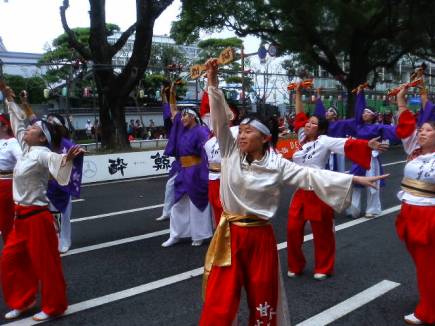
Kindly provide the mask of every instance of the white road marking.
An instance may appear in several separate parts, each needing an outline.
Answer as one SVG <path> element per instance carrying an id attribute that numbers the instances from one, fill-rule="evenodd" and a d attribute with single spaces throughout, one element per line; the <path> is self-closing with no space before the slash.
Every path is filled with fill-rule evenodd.
<path id="1" fill-rule="evenodd" d="M 66 253 L 60 256 L 68 256 L 77 254 L 96 250 L 110 247 L 142 240 L 151 238 L 167 234 L 169 234 L 169 228 L 164 230 L 158 231 L 141 235 L 117 240 L 93 245 L 83 247 L 70 250 Z"/>
<path id="2" fill-rule="evenodd" d="M 203 268 L 202 266 L 186 272 L 178 274 L 152 282 L 144 284 L 131 288 L 106 295 L 74 304 L 70 305 L 64 315 L 68 315 L 117 301 L 148 292 L 165 286 L 174 284 L 203 274 Z M 368 218 L 361 218 L 341 224 L 336 227 L 336 231 L 342 230 L 368 221 L 376 219 L 377 218 L 366 219 Z M 4 325 L 17 326 L 25 326 L 37 324 L 31 317 L 23 319 Z M 397 211 L 400 207 L 400 205 L 385 209 L 379 216 L 383 216 Z M 280 250 L 286 248 L 287 246 L 286 242 L 282 242 L 277 245 L 277 249 Z M 309 234 L 304 237 L 304 243 L 313 239 L 312 234 Z M 75 250 L 81 250 L 79 248 Z"/>
<path id="3" fill-rule="evenodd" d="M 399 286 L 401 284 L 387 280 L 384 280 L 371 287 L 326 310 L 296 325 L 297 326 L 320 326 L 327 325 L 344 316 L 370 302 L 390 291 Z"/>
<path id="4" fill-rule="evenodd" d="M 154 205 L 136 208 L 134 209 L 125 210 L 102 214 L 91 216 L 71 219 L 71 223 L 75 223 L 85 221 L 103 218 L 112 216 L 121 215 L 137 212 L 142 211 L 163 207 L 163 204 L 157 204 L 159 205 Z"/>
<path id="5" fill-rule="evenodd" d="M 382 164 L 383 167 L 388 166 L 395 165 L 399 164 L 406 163 L 405 159 L 404 161 L 400 161 L 388 163 Z"/>
<path id="6" fill-rule="evenodd" d="M 80 199 L 74 199 L 72 200 L 73 204 L 75 202 L 82 202 L 86 200 L 82 198 L 78 198 Z"/>

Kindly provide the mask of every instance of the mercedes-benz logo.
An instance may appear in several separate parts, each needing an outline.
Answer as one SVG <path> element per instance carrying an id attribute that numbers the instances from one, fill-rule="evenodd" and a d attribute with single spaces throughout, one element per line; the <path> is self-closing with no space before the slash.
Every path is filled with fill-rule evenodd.
<path id="1" fill-rule="evenodd" d="M 89 160 L 85 160 L 83 166 L 83 174 L 84 174 L 86 178 L 90 178 L 94 177 L 97 173 L 97 166 L 95 163 L 95 162 Z"/>

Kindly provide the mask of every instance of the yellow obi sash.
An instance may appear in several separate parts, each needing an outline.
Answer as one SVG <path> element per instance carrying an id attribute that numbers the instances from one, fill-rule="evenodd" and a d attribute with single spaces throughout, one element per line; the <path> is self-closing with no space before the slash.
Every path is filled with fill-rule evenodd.
<path id="1" fill-rule="evenodd" d="M 180 159 L 181 165 L 184 169 L 185 168 L 197 165 L 201 163 L 201 157 L 194 155 L 190 155 L 186 156 L 181 156 Z"/>
<path id="2" fill-rule="evenodd" d="M 435 184 L 429 183 L 422 181 L 405 177 L 404 176 L 401 183 L 401 187 L 404 191 L 416 196 L 421 197 L 427 197 L 431 198 L 435 197 Z"/>
<path id="3" fill-rule="evenodd" d="M 209 170 L 209 171 L 214 172 L 221 172 L 221 164 L 219 163 L 210 163 L 208 164 Z"/>
<path id="4" fill-rule="evenodd" d="M 238 226 L 245 227 L 255 227 L 268 225 L 269 221 L 260 218 L 254 215 L 243 215 L 231 214 L 224 211 L 221 216 L 220 221 L 216 229 L 208 249 L 205 260 L 202 290 L 203 288 L 203 299 L 205 299 L 206 288 L 209 275 L 213 265 L 221 267 L 226 266 L 231 266 L 231 240 L 230 223 L 233 223 Z"/>

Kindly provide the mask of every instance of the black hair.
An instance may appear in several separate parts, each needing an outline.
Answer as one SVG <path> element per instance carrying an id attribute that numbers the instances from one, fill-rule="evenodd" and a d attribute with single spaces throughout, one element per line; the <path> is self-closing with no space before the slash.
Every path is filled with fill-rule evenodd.
<path id="1" fill-rule="evenodd" d="M 10 124 L 10 117 L 8 113 L 4 113 L 0 114 L 3 118 L 9 122 L 9 123 L 8 127 L 7 132 L 9 136 L 13 136 L 13 132 L 11 127 Z"/>
<path id="2" fill-rule="evenodd" d="M 57 152 L 60 150 L 60 146 L 62 138 L 63 129 L 61 129 L 65 127 L 54 124 L 48 123 L 47 121 L 41 120 L 41 122 L 46 128 L 50 134 L 51 138 L 51 144 L 48 143 L 48 140 L 46 141 L 45 146 L 50 148 L 52 151 Z M 41 134 L 45 136 L 42 130 L 41 129 Z"/>
<path id="3" fill-rule="evenodd" d="M 312 115 L 318 119 L 318 135 L 322 135 L 327 134 L 329 126 L 329 122 L 325 117 L 321 117 L 316 115 Z"/>
<path id="4" fill-rule="evenodd" d="M 279 128 L 278 129 L 279 124 L 277 119 L 275 116 L 271 116 L 267 118 L 262 115 L 258 113 L 248 113 L 244 119 L 248 119 L 247 122 L 248 123 L 253 120 L 257 120 L 263 124 L 268 128 L 271 133 L 271 140 L 269 143 L 265 143 L 265 148 L 264 146 L 265 151 L 270 145 L 274 149 L 278 140 Z"/>
<path id="5" fill-rule="evenodd" d="M 49 117 L 53 117 L 58 119 L 62 125 L 63 126 L 58 126 L 61 133 L 61 137 L 70 139 L 70 133 L 68 127 L 67 129 L 65 118 L 60 115 L 56 113 L 50 113 L 47 115 L 47 119 Z"/>

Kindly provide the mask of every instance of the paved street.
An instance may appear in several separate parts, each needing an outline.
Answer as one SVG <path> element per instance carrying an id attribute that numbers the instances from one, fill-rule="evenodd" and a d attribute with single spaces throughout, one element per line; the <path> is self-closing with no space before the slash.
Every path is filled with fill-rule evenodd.
<path id="1" fill-rule="evenodd" d="M 164 249 L 159 245 L 168 238 L 169 221 L 158 222 L 154 219 L 160 215 L 166 177 L 85 186 L 82 190 L 82 200 L 74 202 L 72 218 L 73 247 L 62 259 L 67 284 L 70 305 L 67 315 L 48 323 L 57 325 L 197 325 L 201 310 L 201 285 L 202 267 L 207 245 L 198 248 L 192 247 L 189 241 Z M 290 280 L 286 275 L 287 255 L 285 239 L 288 206 L 293 189 L 286 189 L 283 193 L 280 207 L 273 223 L 278 243 L 283 277 L 292 321 L 294 325 L 360 325 L 401 325 L 403 315 L 412 312 L 418 300 L 414 267 L 403 245 L 397 237 L 394 225 L 399 203 L 396 197 L 403 171 L 405 155 L 399 147 L 384 155 L 385 171 L 391 175 L 382 191 L 383 214 L 379 218 L 350 220 L 343 215 L 337 217 L 337 248 L 336 275 L 320 283 L 312 278 L 313 264 L 313 245 L 308 224 L 306 230 L 306 242 L 304 246 L 308 264 L 303 276 Z M 246 325 L 247 303 L 242 299 L 240 314 L 241 325 Z M 30 313 L 22 320 L 8 325 L 31 325 Z M 4 314 L 8 310 L 1 299 L 0 314 Z"/>

